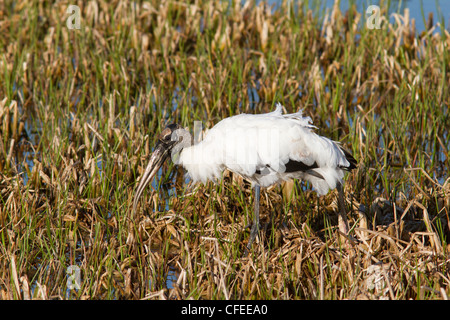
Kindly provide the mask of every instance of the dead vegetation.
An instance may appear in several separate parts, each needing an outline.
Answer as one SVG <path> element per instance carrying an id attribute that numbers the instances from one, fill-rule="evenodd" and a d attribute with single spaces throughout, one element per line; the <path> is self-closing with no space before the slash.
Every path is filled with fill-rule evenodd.
<path id="1" fill-rule="evenodd" d="M 343 14 L 336 5 L 320 19 L 302 4 L 288 6 L 286 1 L 276 11 L 264 4 L 199 1 L 184 3 L 175 1 L 127 2 L 102 0 L 77 3 L 81 9 L 81 30 L 70 30 L 65 26 L 67 1 L 49 2 L 16 1 L 15 7 L 0 3 L 1 57 L 0 116 L 0 299 L 447 299 L 450 293 L 449 222 L 450 195 L 449 158 L 448 76 L 450 35 L 445 29 L 438 34 L 432 20 L 425 31 L 418 35 L 407 11 L 395 15 L 396 24 L 383 20 L 383 29 L 374 31 L 361 27 L 362 15 L 353 9 Z M 337 228 L 337 206 L 334 192 L 320 199 L 301 182 L 266 189 L 261 196 L 261 235 L 248 258 L 241 257 L 250 233 L 246 227 L 252 218 L 252 195 L 249 184 L 226 172 L 221 184 L 191 185 L 180 170 L 168 163 L 158 180 L 146 192 L 135 217 L 130 210 L 136 184 L 154 144 L 154 136 L 166 123 L 177 122 L 189 127 L 198 119 L 208 128 L 223 117 L 242 112 L 267 112 L 278 100 L 291 111 L 302 107 L 324 134 L 347 145 L 358 160 L 360 166 L 348 176 L 345 188 L 352 237 L 342 243 Z M 68 268 L 71 264 L 80 268 L 80 289 L 70 289 Z"/>

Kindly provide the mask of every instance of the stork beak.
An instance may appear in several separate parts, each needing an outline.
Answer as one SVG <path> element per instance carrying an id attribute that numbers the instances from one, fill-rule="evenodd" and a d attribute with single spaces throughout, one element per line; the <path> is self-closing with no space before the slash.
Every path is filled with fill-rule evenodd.
<path id="1" fill-rule="evenodd" d="M 150 182 L 156 174 L 161 166 L 170 155 L 170 147 L 164 143 L 158 142 L 151 156 L 148 164 L 137 188 L 133 203 L 133 213 L 136 212 L 137 203 L 145 188 Z"/>

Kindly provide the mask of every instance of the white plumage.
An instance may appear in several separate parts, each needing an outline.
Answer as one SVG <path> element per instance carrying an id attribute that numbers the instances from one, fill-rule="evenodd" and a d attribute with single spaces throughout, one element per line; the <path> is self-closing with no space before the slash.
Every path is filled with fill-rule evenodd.
<path id="1" fill-rule="evenodd" d="M 282 104 L 277 104 L 276 110 L 270 113 L 257 115 L 243 114 L 224 119 L 215 125 L 201 142 L 191 145 L 192 140 L 188 131 L 175 124 L 168 125 L 162 132 L 137 189 L 132 210 L 136 210 L 138 200 L 146 186 L 156 174 L 159 168 L 170 155 L 175 163 L 184 167 L 194 182 L 220 179 L 223 171 L 227 169 L 242 176 L 252 182 L 255 192 L 255 216 L 247 248 L 249 249 L 257 233 L 259 222 L 259 207 L 260 187 L 266 187 L 286 180 L 303 179 L 310 182 L 319 195 L 324 195 L 331 189 L 337 188 L 339 192 L 340 219 L 339 227 L 345 235 L 348 231 L 342 185 L 344 170 L 348 171 L 356 167 L 356 160 L 336 142 L 316 134 L 310 117 L 302 117 L 302 111 L 282 115 Z"/>
<path id="2" fill-rule="evenodd" d="M 342 168 L 351 167 L 343 151 L 336 142 L 316 134 L 310 117 L 302 117 L 302 111 L 291 114 L 282 114 L 282 107 L 279 103 L 274 112 L 256 115 L 250 114 L 242 114 L 227 118 L 216 124 L 207 134 L 203 141 L 195 145 L 182 149 L 178 163 L 184 167 L 194 182 L 203 182 L 220 179 L 223 171 L 227 169 L 243 176 L 253 183 L 264 187 L 295 178 L 310 181 L 318 194 L 323 195 L 327 193 L 329 189 L 335 189 L 337 181 L 342 183 L 344 172 Z M 315 162 L 319 168 L 311 169 L 311 173 L 300 171 L 287 173 L 285 165 L 291 160 L 300 162 L 311 167 Z M 264 174 L 257 174 L 258 171 Z"/>

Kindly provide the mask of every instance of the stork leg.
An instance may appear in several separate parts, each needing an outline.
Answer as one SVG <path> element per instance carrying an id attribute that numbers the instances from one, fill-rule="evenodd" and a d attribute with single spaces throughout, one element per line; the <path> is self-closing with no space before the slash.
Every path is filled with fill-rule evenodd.
<path id="1" fill-rule="evenodd" d="M 338 192 L 338 201 L 339 213 L 338 220 L 339 230 L 344 234 L 347 236 L 349 231 L 349 227 L 345 207 L 343 188 L 342 184 L 338 182 L 336 187 Z"/>
<path id="2" fill-rule="evenodd" d="M 250 234 L 250 238 L 248 242 L 247 248 L 247 252 L 251 248 L 252 244 L 255 239 L 258 232 L 259 226 L 259 212 L 260 192 L 260 186 L 256 185 L 254 189 L 255 189 L 254 211 L 254 219 Z"/>

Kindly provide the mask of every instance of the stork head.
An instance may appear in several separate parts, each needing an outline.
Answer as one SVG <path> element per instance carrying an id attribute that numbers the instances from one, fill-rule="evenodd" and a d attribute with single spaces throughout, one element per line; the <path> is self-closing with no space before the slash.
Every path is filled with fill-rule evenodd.
<path id="1" fill-rule="evenodd" d="M 137 188 L 136 191 L 133 203 L 133 212 L 135 212 L 137 205 L 139 199 L 143 192 L 143 191 L 156 174 L 162 165 L 171 154 L 172 151 L 176 145 L 180 145 L 183 139 L 183 136 L 175 133 L 178 130 L 184 130 L 180 125 L 176 124 L 170 124 L 161 132 L 159 136 L 155 147 L 148 164 Z"/>

